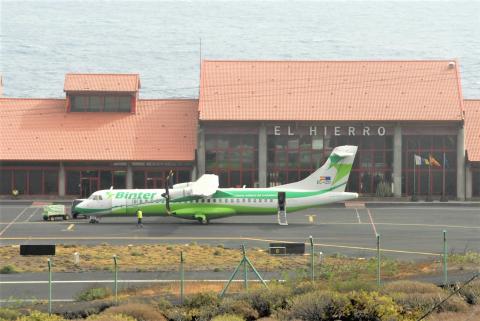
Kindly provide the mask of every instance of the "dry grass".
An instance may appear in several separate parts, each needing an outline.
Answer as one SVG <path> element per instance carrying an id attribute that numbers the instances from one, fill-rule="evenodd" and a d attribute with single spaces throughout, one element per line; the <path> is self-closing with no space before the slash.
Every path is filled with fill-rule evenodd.
<path id="1" fill-rule="evenodd" d="M 451 312 L 435 313 L 429 316 L 426 320 L 427 321 L 480 321 L 480 306 L 474 306 L 476 307 L 472 307 L 469 311 L 465 312 Z"/>

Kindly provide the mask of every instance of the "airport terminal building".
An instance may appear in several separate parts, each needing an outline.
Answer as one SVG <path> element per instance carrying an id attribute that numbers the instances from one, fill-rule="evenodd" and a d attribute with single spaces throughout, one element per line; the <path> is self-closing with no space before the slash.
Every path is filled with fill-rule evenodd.
<path id="1" fill-rule="evenodd" d="M 163 188 L 168 170 L 175 170 L 175 182 L 191 180 L 206 172 L 219 175 L 221 187 L 258 187 L 273 186 L 302 179 L 321 165 L 336 145 L 353 144 L 359 148 L 347 189 L 365 196 L 402 197 L 431 195 L 437 200 L 442 194 L 451 199 L 480 198 L 480 100 L 463 100 L 458 62 L 454 60 L 422 61 L 202 61 L 199 99 L 141 99 L 139 74 L 66 74 L 63 99 L 36 99 L 0 98 L 1 132 L 1 177 L 0 194 L 8 198 L 14 188 L 24 197 L 83 197 L 98 189 L 117 188 Z"/>

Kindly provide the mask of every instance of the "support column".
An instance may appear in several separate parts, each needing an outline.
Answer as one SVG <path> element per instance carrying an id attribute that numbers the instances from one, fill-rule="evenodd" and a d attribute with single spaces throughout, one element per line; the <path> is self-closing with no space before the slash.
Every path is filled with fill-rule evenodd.
<path id="1" fill-rule="evenodd" d="M 126 182 L 126 188 L 129 189 L 133 189 L 133 169 L 131 163 L 127 163 L 127 167 Z"/>
<path id="2" fill-rule="evenodd" d="M 472 172 L 471 165 L 469 164 L 466 165 L 465 180 L 465 186 L 466 190 L 465 191 L 466 199 L 468 200 L 472 199 L 472 190 L 473 186 L 472 177 Z"/>
<path id="3" fill-rule="evenodd" d="M 402 132 L 401 127 L 398 123 L 394 128 L 393 155 L 393 181 L 394 185 L 393 186 L 394 190 L 393 193 L 395 197 L 401 197 L 402 193 Z"/>
<path id="4" fill-rule="evenodd" d="M 259 188 L 263 188 L 267 187 L 267 133 L 266 126 L 263 122 L 259 127 L 258 138 L 258 178 Z"/>
<path id="5" fill-rule="evenodd" d="M 464 132 L 464 128 L 463 123 L 458 130 L 457 137 L 457 200 L 465 200 L 465 147 Z"/>
<path id="6" fill-rule="evenodd" d="M 205 144 L 205 134 L 203 126 L 199 126 L 199 128 L 197 140 L 197 176 L 199 177 L 205 174 L 206 167 L 205 158 L 206 151 Z"/>
<path id="7" fill-rule="evenodd" d="M 65 170 L 63 162 L 60 162 L 59 170 L 58 181 L 59 186 L 58 187 L 59 192 L 59 196 L 65 196 L 66 192 L 66 189 Z"/>

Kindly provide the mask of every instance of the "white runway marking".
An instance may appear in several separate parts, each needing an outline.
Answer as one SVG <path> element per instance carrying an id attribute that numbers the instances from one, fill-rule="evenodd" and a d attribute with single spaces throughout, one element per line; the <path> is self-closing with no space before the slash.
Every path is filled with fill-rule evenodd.
<path id="1" fill-rule="evenodd" d="M 360 224 L 362 224 L 359 213 L 357 209 L 358 208 L 355 208 L 356 217 L 357 217 L 359 225 Z"/>
<path id="2" fill-rule="evenodd" d="M 30 218 L 31 220 L 36 213 L 37 213 L 40 208 L 36 208 L 34 212 L 28 217 L 29 218 L 24 221 L 25 222 L 30 222 Z"/>
<path id="3" fill-rule="evenodd" d="M 375 236 L 378 235 L 375 224 L 374 225 L 373 219 L 371 214 L 370 209 L 367 208 L 367 212 L 369 216 L 370 223 L 371 223 Z"/>
<path id="4" fill-rule="evenodd" d="M 29 210 L 29 207 L 27 207 L 23 209 L 20 213 L 21 214 L 18 214 L 16 218 L 9 223 L 7 225 L 1 232 L 0 230 L 0 236 L 4 234 L 3 233 L 7 231 L 10 226 L 14 224 L 16 220 L 25 213 L 28 208 Z"/>

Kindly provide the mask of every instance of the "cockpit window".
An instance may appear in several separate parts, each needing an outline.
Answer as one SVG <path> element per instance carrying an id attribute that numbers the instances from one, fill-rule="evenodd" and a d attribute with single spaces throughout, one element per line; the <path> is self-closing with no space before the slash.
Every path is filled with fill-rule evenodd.
<path id="1" fill-rule="evenodd" d="M 102 196 L 97 194 L 97 195 L 92 194 L 88 199 L 93 200 L 102 200 Z"/>

